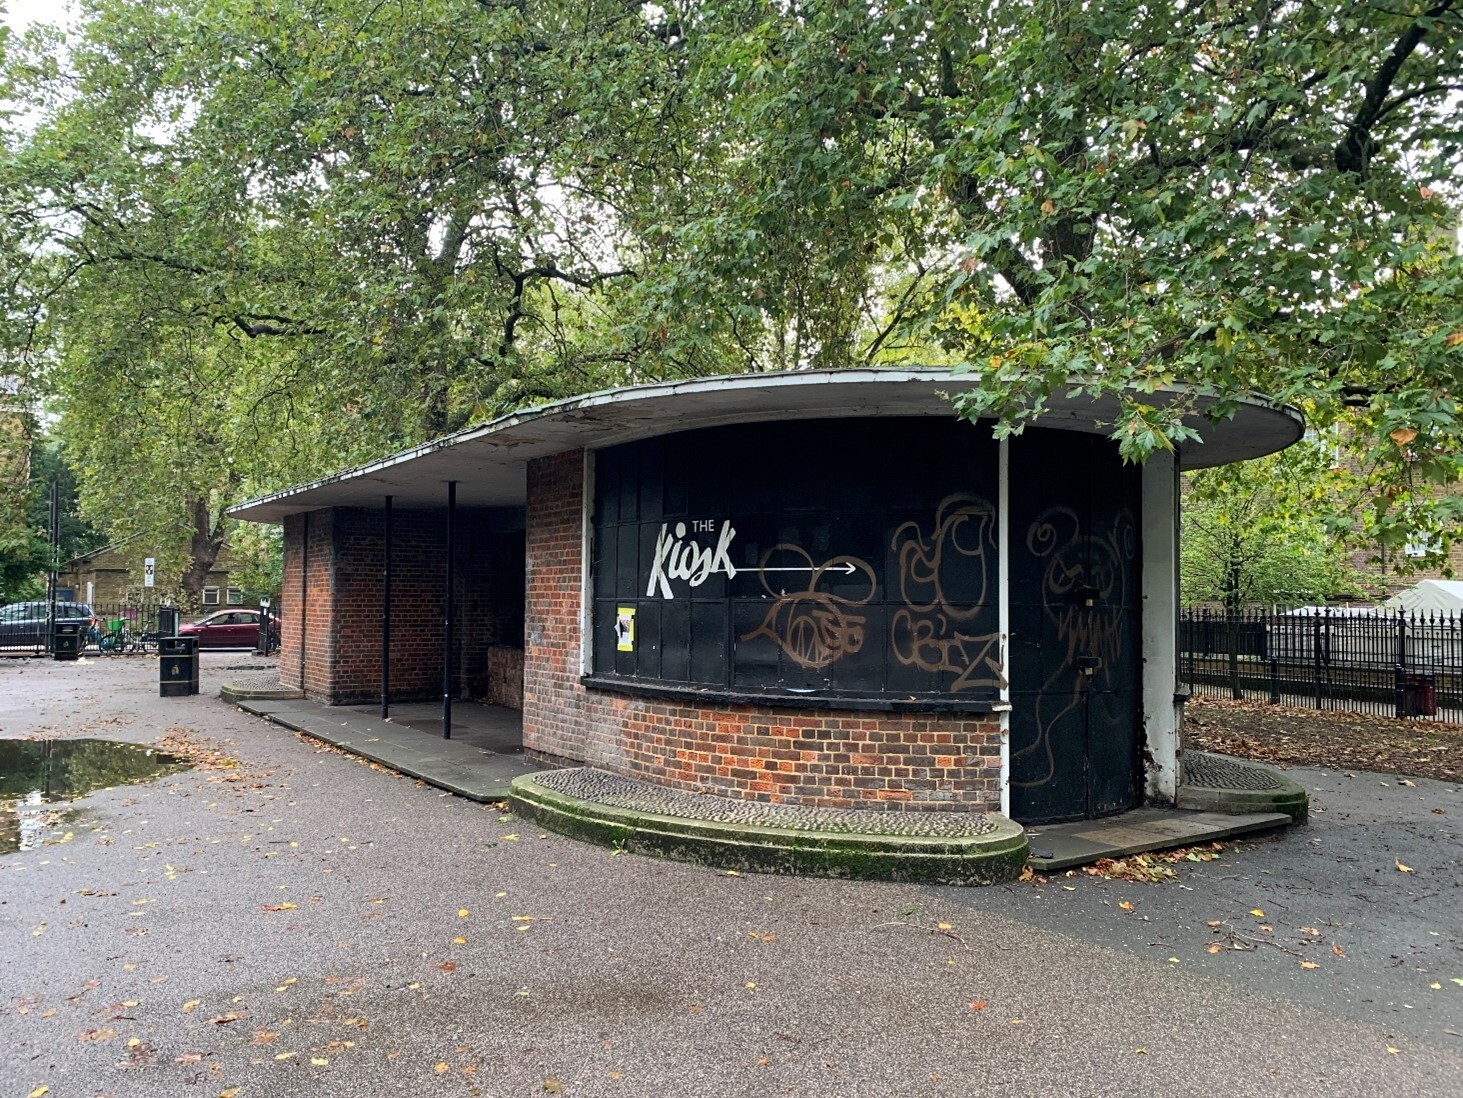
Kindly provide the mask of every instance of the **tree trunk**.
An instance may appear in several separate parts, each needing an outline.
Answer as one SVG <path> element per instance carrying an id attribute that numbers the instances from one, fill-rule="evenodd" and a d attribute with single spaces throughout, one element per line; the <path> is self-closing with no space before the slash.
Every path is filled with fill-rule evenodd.
<path id="1" fill-rule="evenodd" d="M 216 523 L 210 516 L 207 500 L 195 499 L 190 504 L 191 526 L 190 559 L 180 578 L 184 599 L 195 606 L 201 604 L 203 587 L 209 574 L 213 569 L 224 543 L 225 521 L 221 513 Z"/>

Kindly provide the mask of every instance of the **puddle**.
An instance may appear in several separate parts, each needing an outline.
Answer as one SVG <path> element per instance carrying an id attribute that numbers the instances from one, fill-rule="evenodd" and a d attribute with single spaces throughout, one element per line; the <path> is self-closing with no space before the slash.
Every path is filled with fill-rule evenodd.
<path id="1" fill-rule="evenodd" d="M 174 755 L 143 746 L 100 739 L 75 739 L 67 740 L 0 740 L 0 854 L 31 849 L 41 844 L 62 819 L 64 803 L 98 789 L 145 781 L 186 768 L 186 764 Z"/>

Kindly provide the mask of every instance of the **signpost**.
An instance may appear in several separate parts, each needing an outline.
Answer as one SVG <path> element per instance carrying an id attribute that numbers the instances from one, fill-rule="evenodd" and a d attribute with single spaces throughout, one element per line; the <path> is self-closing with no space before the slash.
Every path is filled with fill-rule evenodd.
<path id="1" fill-rule="evenodd" d="M 151 557 L 147 557 L 144 561 L 144 587 L 151 588 L 155 586 L 155 558 Z"/>

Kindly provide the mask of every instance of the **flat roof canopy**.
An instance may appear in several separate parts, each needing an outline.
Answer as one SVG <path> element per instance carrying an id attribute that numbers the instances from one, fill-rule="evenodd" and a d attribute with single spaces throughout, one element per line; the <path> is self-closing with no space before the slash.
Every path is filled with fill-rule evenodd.
<path id="1" fill-rule="evenodd" d="M 526 468 L 529 460 L 575 449 L 595 449 L 686 430 L 737 423 L 853 417 L 954 416 L 948 397 L 975 381 L 942 368 L 863 368 L 855 369 L 716 376 L 611 389 L 535 407 L 425 443 L 377 461 L 245 502 L 229 510 L 232 516 L 250 521 L 279 522 L 289 515 L 333 507 L 381 508 L 384 496 L 392 495 L 395 508 L 425 509 L 445 507 L 447 481 L 456 481 L 459 507 L 520 506 L 526 502 Z M 1203 440 L 1180 448 L 1182 469 L 1211 467 L 1277 452 L 1301 438 L 1305 423 L 1298 410 L 1251 396 L 1241 401 L 1233 418 L 1215 421 L 1197 413 L 1184 419 Z M 1105 434 L 1118 415 L 1120 403 L 1113 396 L 1073 398 L 1054 393 L 1036 426 Z M 1189 391 L 1177 386 L 1142 396 L 1145 402 L 1164 405 Z M 1200 395 L 1199 409 L 1216 402 Z"/>

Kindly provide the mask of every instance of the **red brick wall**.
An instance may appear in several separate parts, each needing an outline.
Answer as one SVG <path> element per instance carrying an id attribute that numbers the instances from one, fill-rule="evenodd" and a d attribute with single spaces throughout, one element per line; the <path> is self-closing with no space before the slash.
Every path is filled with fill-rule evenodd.
<path id="1" fill-rule="evenodd" d="M 284 525 L 285 543 L 281 598 L 285 611 L 281 619 L 280 677 L 284 684 L 300 688 L 310 697 L 325 697 L 334 672 L 335 637 L 330 622 L 333 603 L 333 580 L 332 551 L 333 513 L 328 510 L 287 517 Z"/>
<path id="2" fill-rule="evenodd" d="M 336 705 L 372 701 L 380 697 L 381 616 L 384 549 L 384 514 L 378 509 L 339 509 L 311 512 L 309 519 L 309 564 L 306 590 L 301 585 L 305 516 L 293 516 L 285 524 L 283 600 L 287 607 L 305 606 L 303 689 L 307 696 Z M 393 512 L 390 692 L 397 701 L 433 699 L 441 697 L 446 538 L 444 509 L 438 512 Z M 486 692 L 488 648 L 495 643 L 517 645 L 521 607 L 499 605 L 505 600 L 521 601 L 521 555 L 512 551 L 515 536 L 492 532 L 491 514 L 464 510 L 458 512 L 456 537 L 454 695 L 474 697 Z M 281 681 L 300 686 L 300 615 L 286 611 L 281 638 Z M 511 569 L 511 581 L 498 573 Z M 496 556 L 507 556 L 500 569 Z"/>
<path id="3" fill-rule="evenodd" d="M 586 689 L 580 681 L 582 539 L 584 455 L 573 452 L 531 462 L 528 473 L 527 620 L 525 655 L 524 742 L 527 751 L 547 760 L 582 762 L 668 785 L 754 799 L 822 807 L 999 810 L 1000 729 L 995 715 L 925 714 L 912 715 L 740 705 L 712 707 Z"/>

